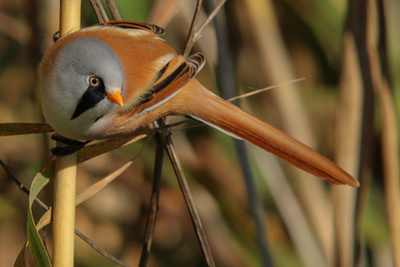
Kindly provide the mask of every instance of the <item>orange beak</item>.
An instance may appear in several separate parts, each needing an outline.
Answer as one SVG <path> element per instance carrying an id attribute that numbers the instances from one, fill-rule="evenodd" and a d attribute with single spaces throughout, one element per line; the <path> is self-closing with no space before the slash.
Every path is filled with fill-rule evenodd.
<path id="1" fill-rule="evenodd" d="M 123 105 L 123 100 L 121 95 L 119 91 L 115 91 L 115 92 L 111 94 L 112 93 L 107 93 L 107 96 L 110 101 L 115 103 L 122 107 Z"/>

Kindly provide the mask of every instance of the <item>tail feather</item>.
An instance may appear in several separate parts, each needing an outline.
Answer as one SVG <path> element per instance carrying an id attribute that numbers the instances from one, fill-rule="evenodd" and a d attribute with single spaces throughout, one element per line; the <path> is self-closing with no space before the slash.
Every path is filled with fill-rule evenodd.
<path id="1" fill-rule="evenodd" d="M 318 177 L 325 179 L 334 184 L 348 184 L 354 186 L 359 186 L 359 182 L 331 161 L 317 152 L 274 127 L 260 120 L 230 103 L 220 98 L 209 91 L 205 88 L 196 80 L 192 79 L 179 94 L 175 101 L 183 101 L 184 105 L 174 104 L 177 113 L 188 115 L 206 123 L 240 138 L 244 139 L 272 153 L 294 165 Z"/>

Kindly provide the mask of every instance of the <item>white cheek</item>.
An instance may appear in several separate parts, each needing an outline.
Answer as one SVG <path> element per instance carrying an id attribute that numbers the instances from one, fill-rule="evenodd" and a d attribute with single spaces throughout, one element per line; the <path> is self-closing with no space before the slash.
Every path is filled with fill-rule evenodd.
<path id="1" fill-rule="evenodd" d="M 99 119 L 88 128 L 84 133 L 87 139 L 102 139 L 107 137 L 106 134 L 107 131 L 112 128 L 112 123 L 117 113 L 109 113 Z"/>
<path id="2" fill-rule="evenodd" d="M 59 134 L 73 139 L 86 140 L 91 138 L 96 139 L 102 138 L 102 133 L 109 122 L 108 116 L 104 116 L 109 114 L 119 106 L 112 103 L 106 99 L 103 100 L 94 107 L 86 111 L 76 118 L 71 121 L 71 117 L 76 107 L 77 100 L 76 97 L 72 97 L 70 92 L 66 92 L 59 88 L 53 88 L 50 90 L 42 90 L 43 113 L 47 121 L 55 130 Z M 100 116 L 102 118 L 96 121 Z"/>
<path id="3" fill-rule="evenodd" d="M 88 82 L 84 75 L 78 75 L 72 72 L 60 73 L 57 71 L 55 71 L 49 80 L 48 84 L 54 87 L 47 91 L 49 100 L 53 105 L 53 110 L 57 113 L 63 114 L 68 120 L 72 115 L 76 107 L 79 100 L 82 96 L 88 86 Z"/>
<path id="4" fill-rule="evenodd" d="M 65 131 L 69 126 L 69 120 L 71 111 L 71 106 L 74 105 L 73 100 L 65 96 L 65 92 L 64 92 L 55 86 L 48 86 L 55 83 L 49 82 L 40 84 L 41 88 L 42 106 L 43 113 L 47 122 L 59 133 L 65 135 Z"/>
<path id="5" fill-rule="evenodd" d="M 105 98 L 97 104 L 96 105 L 96 106 L 89 110 L 88 111 L 96 115 L 93 116 L 97 116 L 96 118 L 101 115 L 107 114 L 108 113 L 112 111 L 118 107 L 118 105 L 111 102 L 106 98 Z"/>

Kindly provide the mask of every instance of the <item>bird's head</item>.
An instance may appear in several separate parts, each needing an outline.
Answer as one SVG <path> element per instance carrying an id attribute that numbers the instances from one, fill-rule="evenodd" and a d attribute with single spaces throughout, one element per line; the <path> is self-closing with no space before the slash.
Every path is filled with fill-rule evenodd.
<path id="1" fill-rule="evenodd" d="M 104 42 L 98 39 L 90 37 L 80 37 L 65 41 L 62 37 L 45 55 L 39 68 L 39 84 L 41 92 L 43 113 L 49 124 L 59 133 L 68 137 L 78 139 L 87 139 L 103 129 L 112 118 L 112 111 L 123 105 L 124 85 L 123 71 L 119 59 L 110 47 Z"/>

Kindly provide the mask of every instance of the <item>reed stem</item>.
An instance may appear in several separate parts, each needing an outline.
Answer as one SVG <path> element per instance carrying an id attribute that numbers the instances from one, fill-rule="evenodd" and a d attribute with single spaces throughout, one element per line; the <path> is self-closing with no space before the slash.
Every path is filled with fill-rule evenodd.
<path id="1" fill-rule="evenodd" d="M 63 267 L 74 266 L 74 241 L 75 217 L 76 176 L 77 156 L 76 152 L 70 155 L 61 157 L 56 157 L 56 173 L 54 182 L 53 237 L 53 265 Z M 80 29 L 81 0 L 60 0 L 60 36 Z M 57 146 L 64 145 L 58 142 Z"/>

